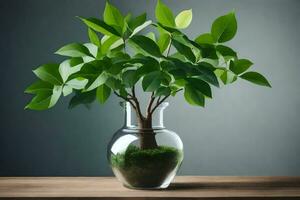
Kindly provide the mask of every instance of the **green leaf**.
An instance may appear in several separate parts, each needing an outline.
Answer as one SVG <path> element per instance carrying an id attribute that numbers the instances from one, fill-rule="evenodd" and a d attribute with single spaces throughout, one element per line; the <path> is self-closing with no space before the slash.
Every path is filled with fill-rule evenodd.
<path id="1" fill-rule="evenodd" d="M 162 71 L 161 74 L 162 75 L 161 80 L 162 85 L 167 86 L 169 86 L 172 80 L 172 75 L 166 72 Z"/>
<path id="2" fill-rule="evenodd" d="M 214 21 L 211 29 L 211 33 L 215 40 L 221 43 L 226 42 L 232 39 L 235 35 L 237 31 L 237 23 L 235 15 L 232 11 L 231 13 L 228 14 L 220 17 L 218 18 Z"/>
<path id="3" fill-rule="evenodd" d="M 264 86 L 271 87 L 271 86 L 267 79 L 262 75 L 256 72 L 247 72 L 245 73 L 240 76 L 241 78 L 251 82 L 258 85 Z"/>
<path id="4" fill-rule="evenodd" d="M 229 71 L 225 70 L 224 71 L 220 77 L 220 78 L 225 85 L 235 82 L 237 80 L 237 76 L 233 73 Z"/>
<path id="5" fill-rule="evenodd" d="M 213 37 L 210 33 L 204 33 L 206 34 L 199 35 L 195 40 L 196 43 L 201 44 L 212 44 L 216 43 L 215 39 Z"/>
<path id="6" fill-rule="evenodd" d="M 57 51 L 55 53 L 59 55 L 73 57 L 79 57 L 88 56 L 92 56 L 89 51 L 84 45 L 77 43 L 73 43 L 64 46 Z"/>
<path id="7" fill-rule="evenodd" d="M 184 87 L 187 83 L 188 82 L 184 79 L 179 79 L 175 81 L 174 81 L 173 85 L 174 85 L 179 88 L 180 88 Z"/>
<path id="8" fill-rule="evenodd" d="M 116 36 L 112 35 L 113 36 L 104 36 L 101 41 L 101 51 L 104 55 L 105 54 L 110 50 L 116 47 L 117 47 L 117 45 L 120 40 L 122 41 L 122 39 Z"/>
<path id="9" fill-rule="evenodd" d="M 95 31 L 99 32 L 105 35 L 112 35 L 121 36 L 119 32 L 113 27 L 107 24 L 103 21 L 95 18 L 85 18 L 79 17 L 87 26 Z"/>
<path id="10" fill-rule="evenodd" d="M 87 92 L 83 92 L 83 93 L 79 91 L 76 93 L 75 94 L 72 98 L 69 103 L 69 109 L 71 109 L 81 104 L 83 104 L 87 106 L 88 108 L 89 106 L 96 98 L 96 90 L 92 90 L 94 91 Z"/>
<path id="11" fill-rule="evenodd" d="M 53 85 L 47 82 L 46 82 L 39 80 L 37 81 L 28 87 L 26 88 L 25 93 L 30 94 L 36 94 L 40 92 L 43 92 L 48 91 L 48 92 L 53 90 Z"/>
<path id="12" fill-rule="evenodd" d="M 204 107 L 205 103 L 205 99 L 204 95 L 192 86 L 193 85 L 187 84 L 184 89 L 184 96 L 187 102 L 192 105 L 195 105 Z"/>
<path id="13" fill-rule="evenodd" d="M 97 100 L 101 103 L 99 104 L 104 104 L 109 97 L 111 93 L 111 88 L 110 88 L 104 84 L 102 85 L 97 88 L 96 95 Z"/>
<path id="14" fill-rule="evenodd" d="M 178 86 L 174 84 L 170 86 L 171 93 L 169 94 L 174 97 L 175 95 L 176 97 L 176 95 L 179 91 L 180 90 L 184 89 L 182 87 L 178 87 Z"/>
<path id="15" fill-rule="evenodd" d="M 148 32 L 145 36 L 149 38 L 155 42 L 156 42 L 156 38 L 155 33 L 151 32 Z"/>
<path id="16" fill-rule="evenodd" d="M 236 58 L 237 56 L 237 54 L 234 50 L 227 46 L 222 45 L 218 45 L 217 47 L 216 45 L 216 49 L 223 57 L 227 57 Z"/>
<path id="17" fill-rule="evenodd" d="M 52 91 L 42 91 L 38 93 L 37 94 L 31 101 L 28 105 L 26 105 L 25 109 L 38 110 L 45 110 L 52 107 L 56 104 L 58 100 L 61 95 L 62 91 L 62 86 L 54 86 L 54 87 Z"/>
<path id="18" fill-rule="evenodd" d="M 59 65 L 59 72 L 62 78 L 63 82 L 66 82 L 69 76 L 79 71 L 80 71 L 81 67 L 84 65 L 83 60 L 82 58 L 73 58 L 66 60 Z"/>
<path id="19" fill-rule="evenodd" d="M 76 78 L 75 78 L 67 82 L 66 85 L 67 85 L 73 88 L 74 89 L 80 90 L 85 88 L 85 87 L 88 82 L 88 80 L 84 78 L 80 77 Z"/>
<path id="20" fill-rule="evenodd" d="M 225 69 L 221 69 L 219 68 L 215 70 L 214 73 L 217 77 L 221 79 L 221 77 L 226 70 L 226 67 Z"/>
<path id="21" fill-rule="evenodd" d="M 146 75 L 145 75 L 142 81 L 142 86 L 144 91 L 148 92 L 152 92 L 158 89 L 159 88 L 162 81 L 162 75 L 160 71 L 155 71 L 150 73 Z"/>
<path id="22" fill-rule="evenodd" d="M 94 89 L 105 83 L 106 81 L 109 77 L 106 72 L 102 72 L 92 83 L 86 90 L 89 91 Z"/>
<path id="23" fill-rule="evenodd" d="M 119 93 L 121 96 L 126 98 L 128 95 L 128 93 L 124 87 L 121 87 L 119 91 Z"/>
<path id="24" fill-rule="evenodd" d="M 85 59 L 86 57 L 90 58 L 91 57 L 91 58 L 92 59 L 88 59 L 92 61 L 92 60 L 96 60 L 94 59 L 100 57 L 98 56 L 99 52 L 101 54 L 100 48 L 94 44 L 92 43 L 85 43 L 84 45 L 89 51 L 92 56 L 93 57 L 90 56 L 86 56 L 82 58 Z"/>
<path id="25" fill-rule="evenodd" d="M 131 35 L 130 36 L 131 38 L 134 34 L 135 35 L 141 31 L 148 26 L 152 24 L 152 22 L 153 21 L 149 20 L 145 22 L 141 25 L 135 28 Z"/>
<path id="26" fill-rule="evenodd" d="M 178 51 L 180 53 L 186 57 L 186 58 L 192 62 L 195 62 L 196 60 L 196 58 L 193 51 L 193 46 L 188 42 L 190 41 L 185 40 L 182 35 L 174 35 L 172 38 L 172 42 L 174 46 Z"/>
<path id="27" fill-rule="evenodd" d="M 188 10 L 184 10 L 177 15 L 175 19 L 176 27 L 180 29 L 184 29 L 188 27 L 190 24 L 192 20 L 192 9 Z"/>
<path id="28" fill-rule="evenodd" d="M 197 45 L 198 48 L 201 52 L 202 60 L 204 59 L 208 59 L 218 61 L 218 57 L 217 52 L 214 46 L 212 45 L 207 44 L 203 45 L 198 45 L 197 43 L 198 47 Z"/>
<path id="29" fill-rule="evenodd" d="M 169 72 L 173 70 L 181 69 L 175 65 L 172 61 L 168 60 L 164 60 L 160 62 L 160 63 L 162 70 Z"/>
<path id="30" fill-rule="evenodd" d="M 178 52 L 174 52 L 176 53 L 170 55 L 169 57 L 178 59 L 183 61 L 187 61 L 188 60 L 184 57 L 186 56 L 184 56 L 177 51 Z"/>
<path id="31" fill-rule="evenodd" d="M 113 90 L 117 90 L 121 89 L 122 85 L 120 80 L 113 77 L 109 77 L 106 82 L 107 83 L 105 84 Z"/>
<path id="32" fill-rule="evenodd" d="M 107 71 L 109 73 L 113 75 L 119 75 L 122 71 L 125 67 L 126 69 L 126 65 L 125 65 L 121 62 L 122 63 L 117 63 L 112 65 Z"/>
<path id="33" fill-rule="evenodd" d="M 159 40 L 158 38 L 157 45 L 158 45 L 161 52 L 162 53 L 164 53 L 169 46 L 170 44 L 171 39 L 170 34 L 166 33 L 160 33 Z"/>
<path id="34" fill-rule="evenodd" d="M 62 91 L 64 96 L 67 96 L 73 92 L 73 88 L 67 85 L 64 86 Z"/>
<path id="35" fill-rule="evenodd" d="M 203 62 L 196 64 L 196 68 L 200 74 L 197 74 L 197 77 L 217 87 L 219 87 L 219 83 L 217 78 L 213 71 L 210 69 L 211 65 L 207 63 Z"/>
<path id="36" fill-rule="evenodd" d="M 171 34 L 175 33 L 180 34 L 181 33 L 177 28 L 173 28 L 171 27 L 165 26 L 162 24 L 158 22 L 156 22 L 158 23 L 153 25 L 159 28 L 157 29 L 162 29 L 163 31 L 168 33 Z"/>
<path id="37" fill-rule="evenodd" d="M 57 64 L 46 64 L 39 67 L 33 71 L 35 75 L 41 79 L 42 80 L 46 82 L 50 83 L 54 85 L 61 85 L 62 83 L 63 82 L 58 70 L 59 65 Z"/>
<path id="38" fill-rule="evenodd" d="M 171 94 L 171 89 L 168 87 L 161 86 L 163 87 L 159 87 L 156 91 L 154 96 L 156 97 L 163 96 L 167 96 Z"/>
<path id="39" fill-rule="evenodd" d="M 112 64 L 108 61 L 110 60 L 96 60 L 94 61 L 86 64 L 82 67 L 81 71 L 76 74 L 78 78 L 79 77 L 82 77 L 88 79 L 88 83 L 86 86 L 86 91 L 88 91 L 92 90 L 105 83 L 105 82 L 109 76 L 108 75 L 104 70 L 105 69 L 110 68 Z"/>
<path id="40" fill-rule="evenodd" d="M 196 66 L 200 67 L 198 66 L 200 66 L 204 68 L 209 70 L 210 72 L 214 72 L 216 69 L 216 67 L 215 67 L 211 64 L 208 62 L 203 61 L 201 62 L 196 64 Z"/>
<path id="41" fill-rule="evenodd" d="M 161 0 L 158 0 L 157 3 L 155 11 L 156 18 L 158 22 L 165 26 L 171 27 L 175 27 L 176 25 L 175 23 L 173 14 L 171 10 L 164 4 L 163 4 Z"/>
<path id="42" fill-rule="evenodd" d="M 56 104 L 60 97 L 62 92 L 62 86 L 54 86 L 50 100 L 48 108 L 50 108 L 54 106 Z"/>
<path id="43" fill-rule="evenodd" d="M 107 1 L 106 4 L 105 9 L 103 15 L 104 22 L 110 25 L 112 25 L 120 27 L 122 29 L 124 25 L 124 18 L 121 13 L 117 8 L 112 5 Z"/>
<path id="44" fill-rule="evenodd" d="M 166 60 L 161 62 L 161 68 L 165 71 L 172 75 L 175 80 L 182 79 L 186 78 L 188 76 L 187 71 L 189 70 L 184 69 L 185 65 L 184 63 L 182 66 L 180 62 L 175 62 L 175 63 L 168 60 Z"/>
<path id="45" fill-rule="evenodd" d="M 108 56 L 112 57 L 112 54 L 122 52 L 124 48 L 124 43 L 123 39 L 119 38 L 121 39 L 119 39 L 112 44 L 109 49 L 110 51 L 109 53 L 108 51 Z"/>
<path id="46" fill-rule="evenodd" d="M 209 84 L 202 80 L 195 78 L 188 78 L 187 80 L 188 84 L 192 86 L 195 89 L 200 92 L 207 97 L 212 98 L 212 92 L 210 87 Z"/>
<path id="47" fill-rule="evenodd" d="M 88 28 L 88 34 L 90 42 L 94 44 L 99 47 L 101 46 L 101 44 L 98 36 L 96 32 L 95 32 L 90 28 Z"/>
<path id="48" fill-rule="evenodd" d="M 208 58 L 203 58 L 202 61 L 208 63 L 213 66 L 216 67 L 220 66 L 219 65 L 219 60 Z"/>
<path id="49" fill-rule="evenodd" d="M 129 21 L 128 25 L 132 31 L 133 30 L 137 28 L 137 27 L 145 23 L 147 15 L 148 14 L 144 13 L 140 15 Z"/>
<path id="50" fill-rule="evenodd" d="M 174 71 L 178 70 L 183 71 L 186 76 L 190 76 L 192 71 L 194 67 L 191 63 L 185 62 L 181 60 L 176 58 L 172 58 L 168 57 L 168 62 L 162 62 L 161 64 L 163 69 L 173 74 L 173 70 Z"/>
<path id="51" fill-rule="evenodd" d="M 139 35 L 135 35 L 130 38 L 130 42 L 131 41 L 138 46 L 143 50 L 149 54 L 158 57 L 162 57 L 162 55 L 159 48 L 156 43 L 152 40 L 145 36 Z"/>
<path id="52" fill-rule="evenodd" d="M 187 74 L 184 70 L 180 69 L 174 69 L 176 70 L 172 70 L 167 73 L 169 73 L 173 76 L 175 80 L 182 79 L 186 77 L 187 75 Z"/>
<path id="53" fill-rule="evenodd" d="M 141 67 L 138 68 L 137 71 L 138 78 L 140 78 L 145 75 L 154 71 L 156 71 L 160 70 L 160 67 L 158 61 L 153 58 L 149 56 L 148 57 L 136 58 L 132 59 L 131 62 L 131 63 L 136 64 L 141 64 Z"/>
<path id="54" fill-rule="evenodd" d="M 230 64 L 230 70 L 236 74 L 238 75 L 248 70 L 253 64 L 250 60 L 244 59 L 241 59 L 237 60 L 233 61 L 235 62 L 231 61 Z"/>
<path id="55" fill-rule="evenodd" d="M 123 65 L 131 61 L 131 59 L 130 55 L 121 51 L 117 52 L 116 52 L 111 59 L 112 64 L 121 64 Z"/>
<path id="56" fill-rule="evenodd" d="M 138 80 L 139 79 L 138 74 L 136 70 L 129 70 L 125 71 L 122 75 L 122 77 L 123 83 L 124 83 L 126 87 L 133 87 L 136 83 Z"/>
<path id="57" fill-rule="evenodd" d="M 121 34 L 123 39 L 125 39 L 125 40 L 131 35 L 132 31 L 132 30 L 129 26 L 128 24 L 130 20 L 132 15 L 130 14 L 132 13 L 128 13 L 124 18 L 124 23 Z"/>

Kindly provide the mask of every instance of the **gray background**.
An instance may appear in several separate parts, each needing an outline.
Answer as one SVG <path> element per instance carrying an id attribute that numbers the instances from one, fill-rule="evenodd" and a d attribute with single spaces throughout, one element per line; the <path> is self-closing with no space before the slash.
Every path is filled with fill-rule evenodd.
<path id="1" fill-rule="evenodd" d="M 300 50 L 300 0 L 230 0 L 224 1 L 214 0 L 164 1 L 177 13 L 182 9 L 193 8 L 194 18 L 190 28 L 185 31 L 193 37 L 210 30 L 210 25 L 215 18 L 232 10 L 236 10 L 239 27 L 238 34 L 229 44 L 238 51 L 240 56 L 251 59 L 255 64 L 253 69 L 261 72 L 269 79 L 273 87 L 272 89 L 257 87 L 242 81 L 220 89 L 214 89 L 214 99 L 208 102 L 205 109 L 187 105 L 181 95 L 170 100 L 170 106 L 165 112 L 165 122 L 167 127 L 180 135 L 185 145 L 185 159 L 179 174 L 192 175 L 300 175 L 300 122 L 300 78 L 299 54 Z M 86 27 L 73 16 L 99 16 L 104 7 L 104 0 L 22 0 L 0 1 L 1 76 L 0 81 L 1 96 L 0 101 L 0 176 L 80 176 L 113 175 L 106 161 L 106 146 L 112 135 L 122 124 L 123 116 L 116 97 L 111 98 L 105 106 L 94 104 L 90 111 L 81 106 L 73 110 L 67 110 L 68 99 L 61 100 L 55 108 L 44 112 L 23 111 L 23 107 L 31 97 L 22 94 L 25 87 L 35 80 L 31 70 L 41 64 L 52 61 L 61 61 L 60 57 L 53 55 L 53 52 L 66 43 L 77 41 L 83 42 L 87 40 Z M 137 14 L 147 10 L 153 16 L 155 1 L 140 1 L 134 0 L 118 1 L 111 1 L 125 13 L 129 11 Z"/>

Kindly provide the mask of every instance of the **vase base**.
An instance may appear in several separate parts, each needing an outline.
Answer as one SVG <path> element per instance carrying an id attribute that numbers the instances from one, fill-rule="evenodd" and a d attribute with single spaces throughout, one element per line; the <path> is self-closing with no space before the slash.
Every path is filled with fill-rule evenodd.
<path id="1" fill-rule="evenodd" d="M 169 185 L 168 183 L 168 185 L 164 185 L 155 187 L 137 187 L 131 186 L 124 184 L 123 185 L 123 186 L 129 189 L 136 190 L 162 190 L 166 189 Z"/>

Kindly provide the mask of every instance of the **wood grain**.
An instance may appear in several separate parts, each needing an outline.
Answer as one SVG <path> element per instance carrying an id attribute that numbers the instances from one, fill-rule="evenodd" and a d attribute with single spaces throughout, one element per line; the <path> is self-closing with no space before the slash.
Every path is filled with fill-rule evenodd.
<path id="1" fill-rule="evenodd" d="M 176 200 L 183 199 L 207 199 L 211 200 L 216 199 L 276 199 L 280 200 L 285 199 L 300 199 L 300 177 L 232 177 L 198 176 L 186 176 L 182 177 L 177 177 L 174 183 L 167 190 L 132 190 L 124 187 L 113 177 L 0 177 L 0 199 L 32 199 L 37 200 L 44 199 L 83 199 L 87 200 L 120 199 L 127 200 L 131 199 L 136 200 L 172 199 Z"/>

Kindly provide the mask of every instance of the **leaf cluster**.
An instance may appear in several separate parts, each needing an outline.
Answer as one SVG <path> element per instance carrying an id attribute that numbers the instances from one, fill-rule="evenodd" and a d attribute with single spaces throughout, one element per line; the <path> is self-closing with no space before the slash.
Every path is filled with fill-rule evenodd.
<path id="1" fill-rule="evenodd" d="M 101 104 L 105 103 L 112 93 L 131 103 L 138 113 L 142 116 L 135 93 L 135 87 L 140 81 L 144 91 L 152 94 L 147 110 L 150 115 L 168 96 L 175 96 L 178 92 L 183 90 L 186 101 L 192 105 L 204 106 L 206 98 L 212 98 L 211 86 L 219 87 L 221 82 L 226 85 L 234 82 L 240 78 L 251 82 L 255 84 L 270 87 L 269 83 L 264 76 L 254 71 L 248 71 L 253 64 L 250 60 L 238 57 L 237 53 L 230 47 L 224 44 L 235 36 L 237 29 L 237 23 L 234 11 L 218 18 L 213 22 L 210 32 L 202 34 L 192 40 L 182 31 L 192 23 L 192 10 L 184 10 L 176 16 L 162 1 L 158 0 L 155 10 L 156 22 L 148 19 L 146 13 L 136 16 L 130 14 L 124 15 L 114 6 L 107 1 L 102 19 L 78 17 L 87 28 L 88 43 L 73 43 L 65 45 L 56 51 L 56 54 L 67 58 L 59 64 L 51 63 L 42 65 L 33 71 L 38 80 L 27 88 L 24 92 L 35 95 L 26 108 L 34 110 L 43 110 L 53 107 L 61 96 L 67 96 L 74 93 L 69 105 L 70 109 L 80 104 L 88 105 L 96 100 Z"/>

